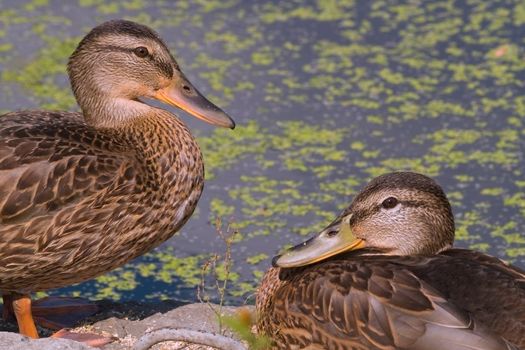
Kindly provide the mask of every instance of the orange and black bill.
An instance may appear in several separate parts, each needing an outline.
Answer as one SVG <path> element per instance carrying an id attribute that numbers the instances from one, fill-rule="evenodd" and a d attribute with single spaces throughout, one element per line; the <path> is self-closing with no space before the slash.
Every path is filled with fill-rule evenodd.
<path id="1" fill-rule="evenodd" d="M 221 109 L 204 97 L 189 81 L 182 73 L 177 71 L 174 76 L 171 83 L 168 87 L 158 90 L 153 97 L 158 100 L 181 109 L 200 119 L 213 125 L 235 129 L 235 121 Z"/>

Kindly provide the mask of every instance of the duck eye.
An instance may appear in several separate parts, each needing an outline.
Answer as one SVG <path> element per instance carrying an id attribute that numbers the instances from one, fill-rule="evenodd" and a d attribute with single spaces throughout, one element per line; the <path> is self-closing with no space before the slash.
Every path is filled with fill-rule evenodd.
<path id="1" fill-rule="evenodd" d="M 145 47 L 142 46 L 135 48 L 133 51 L 135 55 L 141 58 L 142 58 L 146 57 L 149 53 L 148 49 Z"/>
<path id="2" fill-rule="evenodd" d="M 390 209 L 395 207 L 398 203 L 398 200 L 394 197 L 387 197 L 382 203 L 382 207 L 386 209 Z"/>

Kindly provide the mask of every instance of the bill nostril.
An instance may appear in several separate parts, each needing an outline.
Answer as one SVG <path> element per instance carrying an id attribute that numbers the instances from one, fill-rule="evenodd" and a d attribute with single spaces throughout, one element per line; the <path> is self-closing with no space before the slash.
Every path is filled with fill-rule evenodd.
<path id="1" fill-rule="evenodd" d="M 333 229 L 332 229 L 328 231 L 327 230 L 326 234 L 328 237 L 332 237 L 336 236 L 339 232 L 339 230 Z"/>
<path id="2" fill-rule="evenodd" d="M 184 90 L 189 93 L 190 91 L 191 93 L 191 88 L 189 86 L 185 85 L 183 85 L 183 90 Z"/>

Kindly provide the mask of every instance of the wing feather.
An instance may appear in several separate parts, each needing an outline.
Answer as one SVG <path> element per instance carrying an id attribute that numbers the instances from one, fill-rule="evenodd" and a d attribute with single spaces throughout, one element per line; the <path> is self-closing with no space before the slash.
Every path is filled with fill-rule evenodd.
<path id="1" fill-rule="evenodd" d="M 275 333 L 275 339 L 286 339 L 286 348 L 296 345 L 301 347 L 321 345 L 328 349 L 436 349 L 440 348 L 459 349 L 508 349 L 508 344 L 502 339 L 478 324 L 464 311 L 447 301 L 444 296 L 401 264 L 391 264 L 381 260 L 377 261 L 370 259 L 364 262 L 348 260 L 331 261 L 296 270 L 287 274 L 285 281 L 275 292 L 272 313 L 273 322 L 281 326 Z M 304 336 L 297 337 L 299 329 Z"/>
<path id="2" fill-rule="evenodd" d="M 59 208 L 73 204 L 84 198 L 96 193 L 109 185 L 122 170 L 129 166 L 130 159 L 124 152 L 124 147 L 117 142 L 99 142 L 100 135 L 88 126 L 76 119 L 76 114 L 64 114 L 34 115 L 29 112 L 19 112 L 15 114 L 2 116 L 2 128 L 0 128 L 0 223 L 6 224 L 20 222 L 24 219 L 47 214 Z"/>

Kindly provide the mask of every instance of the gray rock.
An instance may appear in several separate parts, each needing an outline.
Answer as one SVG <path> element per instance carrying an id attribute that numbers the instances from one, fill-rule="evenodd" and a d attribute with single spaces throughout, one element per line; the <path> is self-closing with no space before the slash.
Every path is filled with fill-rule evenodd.
<path id="1" fill-rule="evenodd" d="M 0 350 L 45 350 L 49 349 L 56 350 L 93 350 L 94 348 L 72 340 L 48 338 L 36 339 L 32 339 L 15 333 L 7 332 L 0 332 Z"/>
<path id="2" fill-rule="evenodd" d="M 219 333 L 219 326 L 216 313 L 213 308 L 218 311 L 218 305 L 198 303 L 196 304 L 189 304 L 164 313 L 158 313 L 139 321 L 129 321 L 112 318 L 95 323 L 91 328 L 97 333 L 108 333 L 120 339 L 120 340 L 105 346 L 103 350 L 122 350 L 126 349 L 138 339 L 148 332 L 159 329 L 166 328 L 184 328 L 194 330 L 198 330 L 213 333 Z M 230 315 L 236 312 L 237 307 L 222 307 L 222 315 Z M 235 337 L 230 331 L 223 329 L 223 334 L 230 337 Z M 253 311 L 253 307 L 249 306 L 250 310 Z"/>

